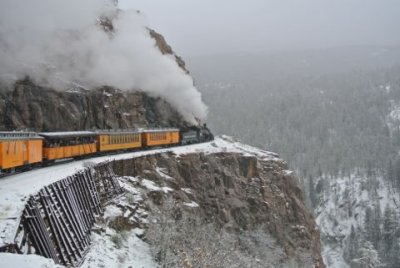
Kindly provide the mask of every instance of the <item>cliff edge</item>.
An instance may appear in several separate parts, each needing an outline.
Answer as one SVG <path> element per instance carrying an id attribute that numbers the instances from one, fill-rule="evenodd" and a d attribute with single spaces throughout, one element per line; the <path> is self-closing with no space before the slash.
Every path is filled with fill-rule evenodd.
<path id="1" fill-rule="evenodd" d="M 320 252 L 320 238 L 314 219 L 305 207 L 302 192 L 293 173 L 287 169 L 287 164 L 275 154 L 244 145 L 227 137 L 223 137 L 204 145 L 199 145 L 195 151 L 183 148 L 159 154 L 118 161 L 114 162 L 114 171 L 129 194 L 111 204 L 120 212 L 105 219 L 111 229 L 118 232 L 139 228 L 144 230 L 140 237 L 149 244 L 153 258 L 163 267 L 324 267 Z M 139 218 L 144 215 L 144 219 Z"/>

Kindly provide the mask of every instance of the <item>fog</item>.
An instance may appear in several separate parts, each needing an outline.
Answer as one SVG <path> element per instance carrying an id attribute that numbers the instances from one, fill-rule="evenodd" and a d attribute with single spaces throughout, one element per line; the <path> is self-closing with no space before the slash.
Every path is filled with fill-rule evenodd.
<path id="1" fill-rule="evenodd" d="M 193 85 L 193 79 L 176 64 L 174 56 L 164 55 L 156 48 L 155 40 L 149 36 L 147 20 L 139 13 L 132 9 L 118 12 L 116 7 L 108 0 L 1 0 L 0 5 L 0 82 L 8 81 L 13 82 L 28 76 L 40 85 L 52 87 L 61 90 L 66 90 L 77 84 L 88 89 L 105 85 L 113 86 L 123 90 L 143 90 L 154 96 L 160 96 L 173 105 L 184 117 L 189 122 L 196 123 L 196 119 L 204 120 L 206 116 L 207 109 L 201 99 L 201 95 Z M 113 31 L 105 31 L 98 20 L 106 17 L 113 21 Z"/>
<path id="2" fill-rule="evenodd" d="M 162 32 L 177 51 L 184 56 L 244 51 L 292 50 L 337 47 L 335 46 L 394 45 L 400 43 L 400 18 L 399 14 L 400 6 L 400 1 L 392 0 L 289 0 L 282 1 L 272 0 L 205 0 L 201 1 L 195 0 L 119 0 L 119 4 L 122 8 L 135 7 L 145 13 L 151 25 Z"/>

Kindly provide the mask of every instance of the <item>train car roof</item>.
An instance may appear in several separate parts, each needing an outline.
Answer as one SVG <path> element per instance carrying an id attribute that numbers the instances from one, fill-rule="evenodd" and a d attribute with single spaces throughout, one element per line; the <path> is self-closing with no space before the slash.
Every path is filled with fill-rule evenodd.
<path id="1" fill-rule="evenodd" d="M 89 131 L 70 131 L 66 132 L 44 132 L 37 134 L 39 135 L 46 138 L 60 138 L 79 137 L 84 137 L 95 136 L 96 134 L 95 132 Z"/>
<path id="2" fill-rule="evenodd" d="M 176 128 L 160 128 L 158 129 L 141 129 L 140 131 L 143 133 L 147 133 L 164 132 L 175 132 L 180 130 Z"/>
<path id="3" fill-rule="evenodd" d="M 108 134 L 112 135 L 113 134 L 139 134 L 143 131 L 137 130 L 97 130 L 96 133 L 101 135 Z"/>
<path id="4" fill-rule="evenodd" d="M 42 139 L 42 137 L 38 136 L 38 134 L 34 132 L 22 132 L 4 131 L 0 131 L 0 140 L 17 140 L 36 139 Z"/>

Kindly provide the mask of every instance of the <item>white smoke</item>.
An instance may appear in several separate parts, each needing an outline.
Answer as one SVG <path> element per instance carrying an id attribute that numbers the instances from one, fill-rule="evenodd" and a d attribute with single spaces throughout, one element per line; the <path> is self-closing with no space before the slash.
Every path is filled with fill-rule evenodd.
<path id="1" fill-rule="evenodd" d="M 113 4 L 108 0 L 0 0 L 0 80 L 15 80 L 28 76 L 41 85 L 51 86 L 60 89 L 64 89 L 72 83 L 78 83 L 87 87 L 95 87 L 105 85 L 113 86 L 125 90 L 143 90 L 155 96 L 160 96 L 173 105 L 184 117 L 188 122 L 195 123 L 197 119 L 204 120 L 207 113 L 207 108 L 201 99 L 201 95 L 193 85 L 193 80 L 177 64 L 172 55 L 163 55 L 156 46 L 154 39 L 150 37 L 144 17 L 134 10 L 130 11 L 118 12 Z M 106 33 L 97 23 L 101 15 L 112 19 L 114 29 L 113 33 Z"/>

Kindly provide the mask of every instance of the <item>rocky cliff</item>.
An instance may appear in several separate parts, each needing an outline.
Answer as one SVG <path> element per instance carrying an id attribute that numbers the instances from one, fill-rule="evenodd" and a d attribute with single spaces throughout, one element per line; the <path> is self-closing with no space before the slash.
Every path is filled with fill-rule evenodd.
<path id="1" fill-rule="evenodd" d="M 28 79 L 16 83 L 13 91 L 3 92 L 0 97 L 0 130 L 22 130 L 27 129 L 37 131 L 87 130 L 94 129 L 123 129 L 137 127 L 153 126 L 184 127 L 186 124 L 179 113 L 170 105 L 160 98 L 152 97 L 142 92 L 124 92 L 111 87 L 104 87 L 92 90 L 77 88 L 67 91 L 58 91 L 36 85 Z"/>
<path id="2" fill-rule="evenodd" d="M 138 188 L 143 198 L 124 197 L 132 202 L 127 205 L 117 205 L 122 213 L 108 220 L 113 230 L 129 230 L 139 227 L 146 230 L 142 236 L 149 243 L 153 256 L 162 267 L 324 267 L 320 253 L 320 237 L 313 218 L 304 205 L 302 193 L 292 172 L 288 171 L 286 163 L 272 154 L 225 139 L 218 139 L 209 146 L 213 152 L 209 152 L 205 148 L 198 149 L 199 153 L 167 153 L 142 157 L 114 162 L 114 170 L 129 193 L 137 193 Z M 137 210 L 146 215 L 144 220 L 133 212 Z"/>

